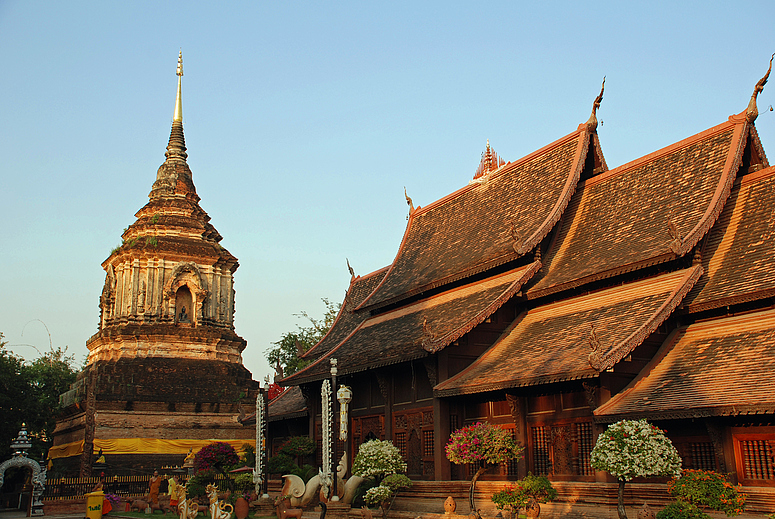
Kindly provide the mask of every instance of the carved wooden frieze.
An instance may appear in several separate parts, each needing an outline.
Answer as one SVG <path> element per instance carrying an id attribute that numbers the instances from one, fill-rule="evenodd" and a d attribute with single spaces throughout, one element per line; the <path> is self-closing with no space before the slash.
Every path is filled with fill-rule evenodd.
<path id="1" fill-rule="evenodd" d="M 522 413 L 523 411 L 520 397 L 507 393 L 506 394 L 506 400 L 509 406 L 510 412 L 513 422 L 515 426 L 515 435 L 519 437 L 520 431 L 520 425 L 522 421 Z"/>
<path id="2" fill-rule="evenodd" d="M 422 361 L 427 373 L 428 378 L 430 382 L 431 387 L 437 386 L 437 374 L 436 359 L 432 357 L 425 357 Z"/>

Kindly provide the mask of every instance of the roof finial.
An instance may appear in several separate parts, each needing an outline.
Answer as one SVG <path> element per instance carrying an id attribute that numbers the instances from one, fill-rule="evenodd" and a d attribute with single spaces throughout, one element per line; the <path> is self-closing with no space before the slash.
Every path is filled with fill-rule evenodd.
<path id="1" fill-rule="evenodd" d="M 346 258 L 347 266 L 349 271 L 351 275 L 351 282 L 356 278 L 355 273 L 353 269 L 349 263 L 349 259 Z"/>
<path id="2" fill-rule="evenodd" d="M 775 52 L 771 57 L 769 64 L 769 67 L 765 75 L 756 84 L 748 106 L 746 110 L 746 119 L 749 123 L 753 123 L 758 116 L 757 99 L 758 94 L 762 92 L 771 71 L 773 58 L 775 57 Z"/>
<path id="3" fill-rule="evenodd" d="M 173 121 L 177 121 L 182 122 L 182 78 L 183 74 L 182 55 L 182 48 L 179 53 L 178 62 L 176 73 L 178 77 L 178 81 L 176 101 L 175 109 L 174 114 Z"/>
<path id="4" fill-rule="evenodd" d="M 182 49 L 179 54 L 176 73 L 178 77 L 177 91 L 175 108 L 171 132 L 169 141 L 165 155 L 168 160 L 180 160 L 185 161 L 187 156 L 182 121 L 182 78 L 183 74 L 182 59 Z"/>
<path id="5" fill-rule="evenodd" d="M 602 82 L 601 90 L 599 94 L 595 99 L 593 103 L 592 112 L 586 124 L 587 131 L 591 133 L 592 132 L 596 131 L 598 123 L 596 116 L 596 112 L 600 105 L 603 98 L 604 89 L 605 81 L 605 75 Z"/>
<path id="6" fill-rule="evenodd" d="M 411 197 L 408 196 L 407 192 L 405 187 L 404 186 L 406 202 L 410 209 L 410 216 L 414 211 L 415 210 Z"/>
<path id="7" fill-rule="evenodd" d="M 486 174 L 492 171 L 492 154 L 489 139 L 487 139 L 485 160 L 486 168 Z"/>

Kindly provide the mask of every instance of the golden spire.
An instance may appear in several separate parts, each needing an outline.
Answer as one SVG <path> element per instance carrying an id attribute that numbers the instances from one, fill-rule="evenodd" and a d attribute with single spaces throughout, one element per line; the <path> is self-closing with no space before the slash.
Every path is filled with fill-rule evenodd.
<path id="1" fill-rule="evenodd" d="M 182 122 L 182 78 L 183 74 L 182 57 L 182 50 L 180 50 L 178 60 L 177 70 L 176 73 L 178 77 L 177 94 L 174 114 L 173 121 L 177 121 Z"/>
<path id="2" fill-rule="evenodd" d="M 773 58 L 775 54 L 773 54 L 770 59 L 768 71 L 766 73 L 756 84 L 748 106 L 746 110 L 746 119 L 749 123 L 753 123 L 758 116 L 757 99 L 758 94 L 763 91 L 764 86 L 767 82 L 769 75 L 771 71 Z"/>
<path id="3" fill-rule="evenodd" d="M 187 156 L 182 121 L 182 78 L 183 74 L 182 61 L 182 49 L 179 54 L 177 69 L 176 73 L 178 77 L 177 94 L 174 114 L 169 142 L 165 154 L 167 161 L 174 160 L 181 160 L 185 162 Z"/>

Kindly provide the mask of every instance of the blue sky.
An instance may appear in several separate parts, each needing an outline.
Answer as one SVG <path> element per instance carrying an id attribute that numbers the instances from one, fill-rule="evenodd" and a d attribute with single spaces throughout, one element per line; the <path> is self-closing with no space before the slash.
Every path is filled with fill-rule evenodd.
<path id="1" fill-rule="evenodd" d="M 423 206 L 467 184 L 476 169 L 487 139 L 505 160 L 515 160 L 573 131 L 588 115 L 604 74 L 607 78 L 598 131 L 609 168 L 618 166 L 717 124 L 743 110 L 775 47 L 770 25 L 775 15 L 773 2 L 338 2 L 329 4 L 308 2 L 49 2 L 0 0 L 0 329 L 15 351 L 31 360 L 48 347 L 47 326 L 54 345 L 67 345 L 80 361 L 87 352 L 84 342 L 97 331 L 98 301 L 105 275 L 100 266 L 146 200 L 164 155 L 173 113 L 178 49 L 184 54 L 183 115 L 190 165 L 203 208 L 224 238 L 221 243 L 241 261 L 236 276 L 236 332 L 249 341 L 243 361 L 258 380 L 271 371 L 264 360 L 265 349 L 301 322 L 294 314 L 303 310 L 318 318 L 324 312 L 323 296 L 340 303 L 350 280 L 345 257 L 360 275 L 388 265 L 396 255 L 407 221 L 404 185 L 415 204 Z M 764 110 L 775 101 L 775 77 L 760 96 L 757 125 L 765 150 L 775 155 L 775 113 Z"/>

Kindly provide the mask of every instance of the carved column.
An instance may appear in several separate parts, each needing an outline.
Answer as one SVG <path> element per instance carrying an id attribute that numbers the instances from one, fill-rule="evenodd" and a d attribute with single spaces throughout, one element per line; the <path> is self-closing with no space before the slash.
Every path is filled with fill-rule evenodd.
<path id="1" fill-rule="evenodd" d="M 723 434 L 723 430 L 721 426 L 712 419 L 706 419 L 705 423 L 708 434 L 713 444 L 714 451 L 719 473 L 725 473 L 727 472 L 725 460 Z"/>
<path id="2" fill-rule="evenodd" d="M 120 264 L 115 267 L 114 271 L 116 278 L 116 286 L 115 288 L 116 292 L 114 310 L 113 314 L 113 318 L 119 318 L 123 313 L 123 305 L 124 281 L 123 266 Z"/>
<path id="3" fill-rule="evenodd" d="M 527 438 L 527 432 L 525 414 L 525 407 L 524 398 L 511 394 L 507 392 L 505 395 L 515 427 L 515 438 L 518 443 L 526 449 L 528 445 Z M 519 478 L 525 477 L 527 473 L 527 452 L 523 452 L 523 456 L 517 465 L 518 475 Z"/>
<path id="4" fill-rule="evenodd" d="M 393 404 L 392 393 L 390 390 L 390 384 L 391 380 L 382 373 L 378 372 L 375 375 L 380 391 L 383 397 L 384 403 L 384 439 L 393 441 Z"/>
<path id="5" fill-rule="evenodd" d="M 131 294 L 129 304 L 130 302 L 130 313 L 133 317 L 137 315 L 138 311 L 138 300 L 140 279 L 139 264 L 139 259 L 134 259 L 132 263 L 131 274 Z"/>

